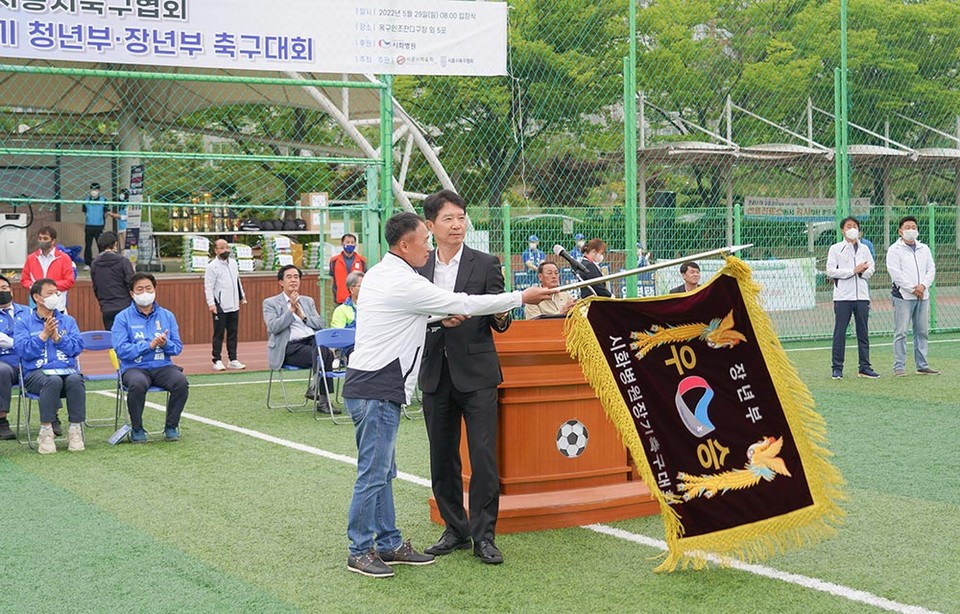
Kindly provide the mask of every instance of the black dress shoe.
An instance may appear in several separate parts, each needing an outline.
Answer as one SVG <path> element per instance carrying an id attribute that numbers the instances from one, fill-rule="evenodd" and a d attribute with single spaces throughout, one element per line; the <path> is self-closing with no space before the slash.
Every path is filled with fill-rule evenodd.
<path id="1" fill-rule="evenodd" d="M 470 538 L 459 538 L 446 530 L 435 544 L 425 549 L 424 553 L 436 556 L 448 554 L 460 549 L 469 549 L 471 542 Z"/>
<path id="2" fill-rule="evenodd" d="M 59 419 L 55 419 L 52 423 L 52 429 L 56 437 L 62 437 L 63 433 L 62 427 Z"/>
<path id="3" fill-rule="evenodd" d="M 503 563 L 503 556 L 492 540 L 483 540 L 474 544 L 474 555 L 480 558 L 484 564 L 499 564 Z"/>

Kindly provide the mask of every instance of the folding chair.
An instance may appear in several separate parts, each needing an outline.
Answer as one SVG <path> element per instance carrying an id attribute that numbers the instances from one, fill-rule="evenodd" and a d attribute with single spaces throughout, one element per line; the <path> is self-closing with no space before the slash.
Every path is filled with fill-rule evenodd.
<path id="1" fill-rule="evenodd" d="M 305 397 L 302 403 L 298 404 L 293 404 L 289 403 L 285 387 L 283 376 L 284 371 L 293 371 L 308 370 L 305 368 L 285 365 L 277 370 L 271 370 L 269 375 L 267 395 L 267 407 L 270 409 L 285 409 L 292 413 L 298 411 L 312 411 L 308 409 L 301 410 L 297 408 L 306 408 L 308 401 Z M 283 404 L 272 404 L 272 384 L 276 373 L 283 400 Z"/>
<path id="2" fill-rule="evenodd" d="M 345 379 L 346 371 L 345 361 L 331 371 L 326 371 L 318 349 L 316 373 L 316 389 L 319 390 L 320 382 L 322 382 L 327 399 L 329 408 L 327 412 L 322 412 L 319 407 L 319 398 L 314 401 L 314 417 L 319 421 L 321 413 L 327 413 L 332 423 L 339 424 L 345 421 L 338 421 L 334 410 L 338 387 L 340 391 L 340 408 L 343 408 L 342 397 L 342 386 L 337 386 L 337 381 Z M 332 329 L 322 329 L 315 334 L 315 341 L 318 348 L 322 346 L 332 350 L 337 349 L 342 350 L 352 348 L 355 342 L 355 328 L 334 328 Z M 334 380 L 334 389 L 330 390 L 328 378 Z"/>
<path id="3" fill-rule="evenodd" d="M 119 427 L 123 409 L 126 405 L 127 387 L 123 385 L 122 380 L 119 360 L 115 350 L 111 348 L 109 352 L 112 365 L 115 370 L 116 386 L 116 390 L 115 394 L 116 398 L 114 427 L 116 431 Z M 146 393 L 151 393 L 162 392 L 166 393 L 166 398 L 165 407 L 169 402 L 169 392 L 162 388 L 154 386 L 150 386 Z M 163 431 L 148 431 L 149 434 L 157 434 Z"/>
<path id="4" fill-rule="evenodd" d="M 18 371 L 19 381 L 18 386 L 19 390 L 16 431 L 17 440 L 20 444 L 26 443 L 32 451 L 35 447 L 33 437 L 31 433 L 30 420 L 33 402 L 37 402 L 39 409 L 39 395 L 29 392 L 26 388 L 24 382 L 22 364 Z M 21 439 L 21 412 L 23 401 L 26 401 L 26 412 L 23 420 L 25 431 L 25 439 Z M 59 440 L 65 440 L 66 436 L 60 436 Z"/>
<path id="5" fill-rule="evenodd" d="M 106 351 L 112 351 L 112 332 L 103 330 L 96 330 L 92 331 L 81 332 L 85 351 L 99 352 Z M 116 376 L 116 370 L 115 368 L 107 372 L 89 374 L 82 368 L 80 369 L 85 381 L 106 381 L 113 380 Z M 88 427 L 102 427 L 110 425 L 109 418 L 87 419 L 84 424 Z M 116 418 L 114 421 L 114 428 L 116 428 Z M 80 361 L 78 357 L 78 367 L 80 367 Z"/>

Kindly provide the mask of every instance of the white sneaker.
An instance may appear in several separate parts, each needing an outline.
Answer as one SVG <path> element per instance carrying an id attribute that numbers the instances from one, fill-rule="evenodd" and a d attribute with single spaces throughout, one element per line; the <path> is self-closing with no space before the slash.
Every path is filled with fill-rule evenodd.
<path id="1" fill-rule="evenodd" d="M 231 369 L 240 370 L 245 369 L 245 365 L 237 360 L 232 360 L 228 363 L 226 368 Z"/>
<path id="2" fill-rule="evenodd" d="M 218 360 L 213 363 L 213 370 L 218 371 L 222 371 L 226 369 L 226 368 L 221 360 Z"/>
<path id="3" fill-rule="evenodd" d="M 52 454 L 57 452 L 56 446 L 54 440 L 54 434 L 52 428 L 48 427 L 47 428 L 41 427 L 37 441 L 37 449 L 40 454 Z"/>
<path id="4" fill-rule="evenodd" d="M 80 424 L 71 424 L 69 427 L 67 436 L 68 442 L 68 451 L 75 452 L 84 451 L 85 448 L 82 429 Z"/>

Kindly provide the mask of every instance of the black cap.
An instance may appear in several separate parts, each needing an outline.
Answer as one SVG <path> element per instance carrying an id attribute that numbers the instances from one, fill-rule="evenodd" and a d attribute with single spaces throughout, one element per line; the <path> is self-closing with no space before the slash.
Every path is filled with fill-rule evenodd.
<path id="1" fill-rule="evenodd" d="M 101 188 L 100 184 L 98 182 L 94 182 L 90 184 L 90 189 L 93 190 L 100 190 Z"/>

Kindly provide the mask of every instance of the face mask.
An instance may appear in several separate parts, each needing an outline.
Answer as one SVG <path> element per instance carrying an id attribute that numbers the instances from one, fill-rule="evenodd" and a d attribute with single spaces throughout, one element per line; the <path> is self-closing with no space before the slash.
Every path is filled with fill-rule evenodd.
<path id="1" fill-rule="evenodd" d="M 11 303 L 13 299 L 12 292 L 8 291 L 0 291 L 0 305 L 5 305 Z"/>
<path id="2" fill-rule="evenodd" d="M 908 241 L 915 241 L 919 235 L 919 231 L 916 229 L 907 229 L 903 231 L 903 238 Z"/>
<path id="3" fill-rule="evenodd" d="M 50 310 L 56 310 L 60 305 L 60 296 L 57 294 L 52 294 L 43 299 L 43 303 L 46 308 Z"/>
<path id="4" fill-rule="evenodd" d="M 355 252 L 356 246 L 351 244 L 352 245 L 344 245 L 343 247 L 343 251 L 348 254 L 351 254 Z"/>
<path id="5" fill-rule="evenodd" d="M 49 249 L 52 245 L 52 241 L 38 241 L 38 245 L 41 250 L 45 251 Z"/>
<path id="6" fill-rule="evenodd" d="M 90 192 L 90 196 L 95 199 L 100 197 L 100 192 L 97 190 L 93 190 Z"/>
<path id="7" fill-rule="evenodd" d="M 582 248 L 584 247 L 585 243 L 585 241 L 577 241 L 576 243 L 577 247 Z"/>
<path id="8" fill-rule="evenodd" d="M 136 304 L 141 307 L 147 307 L 153 304 L 155 300 L 155 293 L 149 292 L 145 292 L 141 294 L 134 295 L 133 299 Z"/>
<path id="9" fill-rule="evenodd" d="M 602 263 L 604 259 L 604 255 L 602 254 L 597 254 L 594 261 L 597 264 Z"/>
<path id="10" fill-rule="evenodd" d="M 844 234 L 847 239 L 851 241 L 854 241 L 858 239 L 860 235 L 860 232 L 858 228 L 851 227 L 844 231 Z"/>
<path id="11" fill-rule="evenodd" d="M 217 257 L 222 260 L 228 260 L 230 256 L 231 251 L 225 251 L 218 254 Z"/>
<path id="12" fill-rule="evenodd" d="M 537 249 L 538 243 L 534 243 L 533 242 L 529 243 L 529 248 L 530 250 L 534 250 Z"/>

